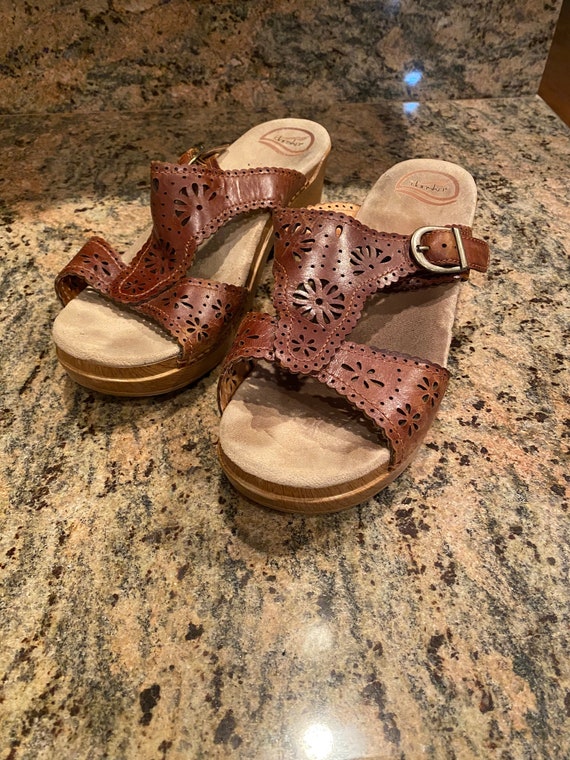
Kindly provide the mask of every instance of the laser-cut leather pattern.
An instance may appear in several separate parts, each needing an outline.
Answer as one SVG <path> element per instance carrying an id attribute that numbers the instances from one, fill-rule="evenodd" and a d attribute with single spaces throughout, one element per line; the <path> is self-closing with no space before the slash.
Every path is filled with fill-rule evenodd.
<path id="1" fill-rule="evenodd" d="M 61 301 L 65 305 L 79 294 L 85 287 L 90 286 L 105 295 L 109 297 L 113 281 L 125 270 L 125 265 L 122 261 L 119 254 L 103 239 L 99 237 L 93 237 L 85 243 L 80 250 L 60 272 L 57 276 L 55 282 L 56 291 Z"/>
<path id="2" fill-rule="evenodd" d="M 457 279 L 457 275 L 433 275 L 418 264 L 410 252 L 410 236 L 375 231 L 346 214 L 329 210 L 281 209 L 274 214 L 275 236 L 275 280 L 274 303 L 277 315 L 249 313 L 244 320 L 223 366 L 218 388 L 220 409 L 224 409 L 257 360 L 273 362 L 291 373 L 307 375 L 332 388 L 371 421 L 388 444 L 391 455 L 391 467 L 396 467 L 409 457 L 432 424 L 448 384 L 448 370 L 427 360 L 352 342 L 346 339 L 358 321 L 367 298 L 380 289 L 420 288 Z M 429 261 L 439 266 L 459 263 L 459 256 L 452 228 L 426 233 L 421 242 L 427 247 Z M 460 227 L 468 266 L 485 271 L 489 259 L 486 242 L 473 238 L 469 228 Z"/>
<path id="3" fill-rule="evenodd" d="M 366 297 L 412 272 L 415 266 L 405 252 L 407 238 L 401 235 L 375 232 L 346 214 L 329 211 L 282 209 L 275 213 L 275 288 L 273 301 L 279 316 L 279 327 L 276 345 L 276 356 L 281 364 L 291 371 L 306 374 L 319 370 L 328 363 L 343 340 L 358 322 Z"/>
<path id="4" fill-rule="evenodd" d="M 148 300 L 132 307 L 138 312 L 152 319 L 180 343 L 182 350 L 180 363 L 186 363 L 191 357 L 195 359 L 222 341 L 230 328 L 242 314 L 248 294 L 246 288 L 207 280 L 190 278 L 183 282 L 177 283 L 167 290 Z"/>
<path id="5" fill-rule="evenodd" d="M 397 466 L 411 454 L 432 424 L 448 384 L 449 372 L 435 363 L 391 351 L 381 351 L 375 348 L 345 341 L 326 367 L 309 375 L 332 388 L 371 421 L 388 443 L 391 453 L 391 466 Z M 278 333 L 279 326 L 276 319 L 267 314 L 249 313 L 242 322 L 233 345 L 225 360 L 218 388 L 219 403 L 222 412 L 257 361 L 277 362 L 274 346 Z"/>
<path id="6" fill-rule="evenodd" d="M 432 424 L 448 384 L 449 373 L 446 369 L 428 361 L 395 352 L 384 351 L 346 341 L 327 366 L 319 374 L 318 379 L 334 389 L 375 424 L 389 443 L 392 454 L 392 464 L 397 465 L 409 457 Z"/>
<path id="7" fill-rule="evenodd" d="M 151 167 L 151 207 L 154 228 L 148 240 L 130 263 L 125 265 L 118 253 L 100 237 L 89 240 L 56 277 L 56 290 L 64 305 L 88 286 L 112 301 L 152 320 L 178 342 L 181 348 L 179 363 L 185 363 L 215 346 L 242 316 L 247 296 L 246 288 L 193 278 L 188 273 L 198 246 L 228 221 L 241 214 L 288 204 L 306 184 L 306 177 L 293 169 L 263 168 L 223 171 L 213 158 L 206 163 L 193 165 L 153 163 Z"/>
<path id="8" fill-rule="evenodd" d="M 175 282 L 191 266 L 198 244 L 211 236 L 225 223 L 237 215 L 261 209 L 273 209 L 280 205 L 286 205 L 304 186 L 306 177 L 293 169 L 264 168 L 224 171 L 215 166 L 155 163 L 151 164 L 151 209 L 154 227 L 149 241 L 132 261 L 126 272 L 113 283 L 112 296 L 123 303 L 135 303 L 153 296 Z"/>

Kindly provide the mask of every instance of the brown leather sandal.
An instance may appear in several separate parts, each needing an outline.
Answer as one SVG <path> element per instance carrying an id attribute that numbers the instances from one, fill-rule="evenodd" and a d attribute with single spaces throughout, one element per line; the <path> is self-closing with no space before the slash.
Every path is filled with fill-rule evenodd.
<path id="1" fill-rule="evenodd" d="M 380 178 L 359 209 L 338 204 L 303 210 L 280 210 L 275 213 L 275 315 L 251 313 L 244 319 L 225 362 L 219 384 L 219 398 L 222 414 L 218 452 L 222 467 L 235 488 L 252 500 L 284 511 L 325 513 L 356 505 L 384 488 L 407 466 L 433 422 L 448 383 L 447 358 L 459 287 L 471 269 L 485 272 L 488 262 L 488 244 L 472 237 L 471 229 L 476 203 L 476 188 L 472 177 L 460 167 L 447 162 L 422 159 L 399 163 Z"/>
<path id="2" fill-rule="evenodd" d="M 153 163 L 151 169 L 151 208 L 153 224 L 152 232 L 122 256 L 101 238 L 92 238 L 58 275 L 55 288 L 65 307 L 54 321 L 53 335 L 59 362 L 73 379 L 88 388 L 119 396 L 153 395 L 175 390 L 199 378 L 222 360 L 255 290 L 272 243 L 270 210 L 279 206 L 300 205 L 320 200 L 325 164 L 330 148 L 330 137 L 321 125 L 302 119 L 283 119 L 257 125 L 231 145 L 204 153 L 191 149 L 176 164 Z"/>

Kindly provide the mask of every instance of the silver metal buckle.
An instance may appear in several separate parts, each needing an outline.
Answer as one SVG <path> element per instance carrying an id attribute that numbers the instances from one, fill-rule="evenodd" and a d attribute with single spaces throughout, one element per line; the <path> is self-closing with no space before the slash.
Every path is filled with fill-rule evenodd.
<path id="1" fill-rule="evenodd" d="M 456 227 L 447 227 L 427 226 L 416 229 L 411 237 L 410 246 L 412 256 L 419 265 L 430 272 L 448 274 L 459 274 L 464 272 L 469 269 L 467 258 L 461 237 L 460 230 Z M 449 231 L 453 231 L 459 255 L 460 264 L 455 266 L 442 266 L 431 263 L 424 255 L 423 251 L 428 251 L 430 247 L 421 244 L 421 237 L 428 232 L 435 231 Z"/>

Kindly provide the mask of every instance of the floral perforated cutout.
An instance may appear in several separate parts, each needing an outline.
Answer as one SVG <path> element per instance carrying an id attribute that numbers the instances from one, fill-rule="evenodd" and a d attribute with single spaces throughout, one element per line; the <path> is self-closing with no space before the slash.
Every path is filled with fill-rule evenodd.
<path id="1" fill-rule="evenodd" d="M 168 163 L 156 162 L 151 165 L 151 209 L 153 225 L 151 235 L 128 264 L 102 239 L 92 238 L 58 275 L 55 286 L 65 305 L 88 285 L 117 304 L 148 318 L 180 344 L 179 364 L 187 363 L 209 351 L 218 351 L 226 345 L 244 310 L 247 294 L 246 287 L 192 278 L 191 267 L 196 251 L 201 243 L 215 235 L 221 227 L 238 216 L 259 210 L 267 212 L 279 206 L 287 206 L 307 184 L 307 178 L 302 172 L 282 167 L 262 167 L 222 171 L 213 158 L 206 164 Z M 261 251 L 255 249 L 252 264 Z"/>
<path id="2" fill-rule="evenodd" d="M 379 263 L 386 264 L 391 261 L 391 256 L 385 255 L 381 249 L 368 245 L 356 247 L 351 253 L 349 257 L 350 262 L 353 267 L 353 271 L 356 276 L 360 276 L 366 273 L 373 272 Z"/>
<path id="3" fill-rule="evenodd" d="M 411 437 L 415 432 L 419 430 L 420 425 L 421 415 L 419 411 L 415 411 L 409 403 L 405 403 L 403 408 L 399 407 L 395 410 L 398 414 L 397 423 L 407 436 Z"/>
<path id="4" fill-rule="evenodd" d="M 340 290 L 339 286 L 324 279 L 311 278 L 304 282 L 299 284 L 293 295 L 292 301 L 297 310 L 310 321 L 320 325 L 327 325 L 341 317 L 345 307 L 344 304 L 345 296 Z"/>
<path id="5" fill-rule="evenodd" d="M 89 240 L 58 275 L 55 282 L 57 294 L 65 305 L 89 285 L 105 295 L 109 295 L 114 280 L 124 272 L 125 267 L 117 253 L 102 238 L 94 237 Z"/>
<path id="6" fill-rule="evenodd" d="M 273 361 L 274 357 L 275 319 L 269 315 L 250 312 L 242 321 L 234 342 L 226 358 L 218 386 L 218 398 L 219 406 L 223 409 L 230 400 L 244 378 L 248 375 L 254 360 Z"/>
<path id="7" fill-rule="evenodd" d="M 426 404 L 431 404 L 432 407 L 438 403 L 440 396 L 439 384 L 437 380 L 431 380 L 427 377 L 423 377 L 422 381 L 417 387 L 423 392 L 422 401 Z"/>
<path id="8" fill-rule="evenodd" d="M 372 422 L 387 442 L 391 451 L 391 463 L 396 465 L 407 457 L 423 436 L 432 422 L 448 382 L 449 373 L 442 367 L 413 357 L 345 341 L 326 366 L 319 371 L 309 371 L 309 375 L 333 389 L 351 405 Z M 246 317 L 224 365 L 219 387 L 221 408 L 228 403 L 236 389 L 250 370 L 252 361 L 259 359 L 274 362 L 281 368 L 290 369 L 280 360 L 278 349 L 280 338 L 279 323 L 268 315 L 251 313 Z M 310 360 L 315 345 L 302 334 L 292 340 L 292 352 Z"/>
<path id="9" fill-rule="evenodd" d="M 227 331 L 228 327 L 239 315 L 243 309 L 247 294 L 244 288 L 200 279 L 189 278 L 185 284 L 176 286 L 154 298 L 136 306 L 135 309 L 151 317 L 165 328 L 183 347 L 183 358 L 193 351 L 201 352 L 219 342 Z"/>
<path id="10" fill-rule="evenodd" d="M 430 427 L 446 390 L 449 374 L 445 368 L 423 359 L 352 342 L 347 338 L 359 320 L 368 297 L 384 288 L 400 289 L 431 286 L 431 273 L 422 272 L 410 250 L 410 236 L 373 230 L 347 214 L 328 208 L 315 209 L 281 209 L 274 213 L 275 229 L 275 289 L 273 301 L 278 316 L 272 320 L 265 315 L 248 315 L 248 326 L 230 352 L 220 380 L 223 409 L 242 378 L 237 369 L 260 358 L 276 363 L 279 372 L 295 376 L 305 375 L 332 388 L 376 428 L 380 437 L 390 451 L 390 466 L 395 469 L 408 459 Z M 448 232 L 444 231 L 438 244 L 444 251 Z"/>
<path id="11" fill-rule="evenodd" d="M 407 276 L 415 268 L 405 250 L 406 236 L 373 231 L 349 215 L 330 210 L 307 210 L 283 209 L 275 212 L 275 287 L 274 303 L 280 317 L 280 332 L 277 349 L 280 361 L 292 372 L 309 373 L 325 366 L 348 334 L 356 326 L 367 298 L 381 288 Z"/>
<path id="12" fill-rule="evenodd" d="M 202 211 L 205 204 L 214 200 L 217 195 L 217 191 L 212 189 L 208 183 L 201 181 L 195 181 L 181 187 L 177 197 L 173 199 L 174 212 L 183 227 L 187 225 L 195 211 Z"/>
<path id="13" fill-rule="evenodd" d="M 345 370 L 350 373 L 350 382 L 355 383 L 361 383 L 365 390 L 369 390 L 374 385 L 380 387 L 384 387 L 385 384 L 379 379 L 377 370 L 372 366 L 365 367 L 361 361 L 353 362 L 354 366 L 344 363 L 341 365 L 343 370 Z"/>
<path id="14" fill-rule="evenodd" d="M 392 459 L 395 464 L 405 458 L 431 424 L 447 385 L 449 374 L 447 370 L 435 364 L 394 352 L 380 350 L 346 341 L 342 346 L 327 368 L 323 369 L 319 376 L 320 380 L 333 388 L 366 416 L 383 432 L 392 449 Z"/>
<path id="15" fill-rule="evenodd" d="M 298 354 L 306 358 L 310 358 L 317 350 L 316 342 L 314 338 L 309 338 L 303 332 L 297 336 L 291 339 L 291 349 L 294 354 Z"/>

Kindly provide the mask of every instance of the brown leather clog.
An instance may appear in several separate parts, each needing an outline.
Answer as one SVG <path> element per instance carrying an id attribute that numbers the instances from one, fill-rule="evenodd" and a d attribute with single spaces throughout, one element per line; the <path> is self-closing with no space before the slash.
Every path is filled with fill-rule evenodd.
<path id="1" fill-rule="evenodd" d="M 199 378 L 222 360 L 257 286 L 261 272 L 272 245 L 270 210 L 320 200 L 325 164 L 330 148 L 330 137 L 321 125 L 302 119 L 281 119 L 257 125 L 229 146 L 203 154 L 191 149 L 176 163 L 153 163 L 151 169 L 151 207 L 153 226 L 146 238 L 122 255 L 101 238 L 91 238 L 56 278 L 56 290 L 65 307 L 54 321 L 53 336 L 60 363 L 74 380 L 88 388 L 119 396 L 141 396 L 169 392 Z"/>
<path id="2" fill-rule="evenodd" d="M 244 319 L 224 364 L 219 383 L 219 396 L 222 413 L 218 453 L 223 469 L 238 490 L 252 500 L 287 512 L 324 513 L 356 505 L 381 490 L 406 468 L 432 424 L 446 389 L 450 372 L 445 368 L 460 285 L 472 269 L 485 272 L 488 262 L 488 245 L 470 233 L 476 204 L 475 182 L 464 169 L 448 162 L 420 159 L 399 163 L 380 178 L 359 209 L 338 204 L 311 209 L 286 209 L 275 212 L 275 315 L 251 313 Z"/>

